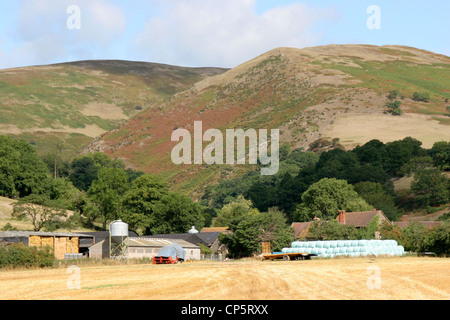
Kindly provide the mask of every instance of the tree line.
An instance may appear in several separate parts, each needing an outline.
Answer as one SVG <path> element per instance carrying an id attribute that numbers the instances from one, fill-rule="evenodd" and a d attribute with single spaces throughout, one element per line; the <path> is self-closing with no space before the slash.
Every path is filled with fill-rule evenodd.
<path id="1" fill-rule="evenodd" d="M 246 173 L 243 177 L 222 181 L 216 185 L 208 186 L 201 203 L 218 209 L 235 200 L 241 195 L 252 202 L 259 211 L 266 211 L 270 208 L 276 207 L 286 213 L 289 222 L 311 221 L 315 216 L 326 219 L 335 218 L 339 210 L 356 211 L 376 209 L 382 210 L 392 220 L 396 220 L 406 211 L 425 209 L 448 203 L 450 199 L 450 183 L 445 174 L 450 168 L 450 142 L 437 142 L 429 149 L 422 148 L 422 143 L 414 138 L 407 138 L 385 144 L 378 140 L 372 140 L 349 151 L 338 147 L 330 150 L 313 152 L 300 149 L 290 151 L 288 146 L 280 147 L 280 170 L 275 176 L 260 176 L 256 170 Z M 413 179 L 409 190 L 401 193 L 394 191 L 394 181 L 409 176 Z"/>
<path id="2" fill-rule="evenodd" d="M 342 150 L 337 140 L 330 144 L 319 142 L 312 145 L 314 152 L 297 149 L 291 150 L 286 144 L 280 147 L 280 170 L 275 176 L 261 176 L 258 167 L 241 177 L 222 181 L 218 184 L 209 186 L 200 202 L 196 202 L 186 195 L 170 191 L 169 185 L 160 177 L 126 168 L 125 163 L 119 159 L 113 159 L 103 153 L 83 155 L 65 162 L 54 154 L 38 157 L 35 148 L 25 141 L 0 135 L 0 195 L 18 199 L 14 207 L 14 216 L 28 218 L 36 230 L 55 230 L 62 227 L 74 228 L 80 226 L 105 230 L 109 221 L 120 219 L 126 221 L 132 229 L 142 234 L 181 233 L 187 232 L 193 225 L 200 229 L 204 226 L 226 226 L 234 233 L 222 235 L 221 239 L 234 255 L 245 256 L 257 251 L 262 241 L 271 241 L 273 250 L 280 250 L 294 240 L 293 230 L 290 226 L 291 222 L 312 221 L 315 216 L 323 221 L 335 219 L 339 210 L 356 211 L 376 209 L 383 210 L 391 220 L 395 220 L 407 210 L 422 209 L 433 211 L 433 207 L 450 202 L 450 184 L 444 173 L 450 169 L 450 142 L 436 142 L 431 149 L 422 148 L 421 142 L 410 137 L 385 144 L 377 140 L 370 141 L 349 151 Z M 414 177 L 410 190 L 401 194 L 394 192 L 393 181 L 405 176 Z M 374 237 L 369 229 L 360 231 L 358 236 L 339 229 L 344 237 Z M 67 210 L 74 212 L 67 218 Z M 332 148 L 320 150 L 324 145 Z"/>

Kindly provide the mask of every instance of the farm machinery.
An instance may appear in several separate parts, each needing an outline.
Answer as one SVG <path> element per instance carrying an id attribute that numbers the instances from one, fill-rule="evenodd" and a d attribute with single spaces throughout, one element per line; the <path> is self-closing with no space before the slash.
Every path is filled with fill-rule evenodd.
<path id="1" fill-rule="evenodd" d="M 172 243 L 172 244 L 166 246 L 160 249 L 157 256 L 153 257 L 153 264 L 171 264 L 182 263 L 185 259 L 186 253 L 185 249 L 180 246 L 180 245 L 176 243 Z"/>

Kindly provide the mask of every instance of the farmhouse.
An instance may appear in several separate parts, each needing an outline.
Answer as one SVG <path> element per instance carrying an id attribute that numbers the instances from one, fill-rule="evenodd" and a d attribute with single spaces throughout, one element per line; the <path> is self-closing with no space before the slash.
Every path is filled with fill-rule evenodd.
<path id="1" fill-rule="evenodd" d="M 65 254 L 73 254 L 86 253 L 88 249 L 94 242 L 94 237 L 90 235 L 75 233 L 62 233 L 40 232 L 18 231 L 9 231 L 5 232 L 0 232 L 0 242 L 5 242 L 9 244 L 21 242 L 30 247 L 34 246 L 39 248 L 47 246 L 51 247 L 54 250 L 55 258 L 60 260 L 65 259 Z"/>
<path id="2" fill-rule="evenodd" d="M 347 212 L 344 210 L 339 211 L 339 213 L 336 219 L 340 224 L 346 225 L 350 225 L 354 226 L 358 229 L 363 227 L 367 227 L 372 220 L 376 217 L 378 217 L 379 226 L 385 221 L 392 223 L 386 216 L 383 211 L 375 209 L 371 211 L 355 212 Z M 290 225 L 294 230 L 296 240 L 297 239 L 305 239 L 308 235 L 308 231 L 313 221 L 308 222 L 295 222 Z M 379 233 L 375 233 L 375 237 L 379 237 Z M 314 220 L 318 220 L 316 217 Z"/>

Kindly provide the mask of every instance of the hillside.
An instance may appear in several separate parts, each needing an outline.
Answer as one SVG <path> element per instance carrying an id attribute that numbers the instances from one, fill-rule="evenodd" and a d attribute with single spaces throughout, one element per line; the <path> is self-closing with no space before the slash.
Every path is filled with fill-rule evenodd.
<path id="1" fill-rule="evenodd" d="M 175 188 L 191 193 L 200 189 L 207 184 L 227 177 L 232 173 L 247 170 L 239 165 L 231 169 L 224 166 L 176 166 L 171 163 L 170 152 L 176 143 L 169 141 L 173 130 L 177 128 L 192 130 L 194 121 L 203 121 L 203 130 L 210 128 L 224 129 L 229 128 L 280 128 L 281 143 L 287 143 L 293 148 L 308 148 L 310 143 L 320 138 L 332 139 L 338 137 L 344 146 L 350 148 L 376 138 L 386 142 L 410 136 L 423 141 L 425 147 L 429 147 L 437 140 L 449 140 L 450 130 L 447 107 L 450 96 L 450 57 L 404 46 L 330 45 L 304 49 L 278 48 L 261 55 L 222 74 L 206 78 L 184 91 L 176 94 L 155 108 L 143 112 L 133 118 L 119 129 L 113 130 L 94 141 L 86 151 L 103 151 L 117 157 L 123 157 L 130 166 L 148 172 L 156 173 L 169 180 Z M 392 90 L 398 90 L 403 113 L 400 117 L 385 113 L 387 93 Z M 430 96 L 430 102 L 413 101 L 413 92 L 427 92 Z"/>
<path id="2" fill-rule="evenodd" d="M 39 153 L 44 154 L 60 143 L 63 147 L 63 154 L 67 157 L 73 156 L 96 137 L 119 126 L 141 111 L 154 107 L 178 91 L 186 89 L 196 82 L 208 76 L 219 74 L 227 70 L 218 68 L 187 68 L 153 63 L 109 60 L 100 60 L 96 61 L 82 61 L 44 66 L 38 66 L 0 70 L 0 134 L 14 135 L 27 140 L 36 145 Z"/>

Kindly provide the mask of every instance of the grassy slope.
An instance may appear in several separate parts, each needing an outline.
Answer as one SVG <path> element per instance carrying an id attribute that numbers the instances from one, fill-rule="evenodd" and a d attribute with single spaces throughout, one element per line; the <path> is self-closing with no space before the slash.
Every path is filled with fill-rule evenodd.
<path id="1" fill-rule="evenodd" d="M 439 120 L 442 128 L 448 129 L 446 105 L 450 105 L 446 100 L 450 97 L 450 58 L 413 48 L 397 46 L 380 47 L 359 45 L 327 46 L 303 49 L 285 48 L 274 49 L 223 74 L 200 81 L 191 88 L 172 97 L 156 109 L 148 110 L 135 117 L 118 130 L 114 130 L 89 147 L 90 151 L 99 150 L 125 158 L 131 166 L 149 172 L 157 173 L 171 182 L 174 188 L 193 194 L 200 191 L 208 184 L 231 175 L 233 171 L 244 172 L 246 167 L 235 166 L 224 171 L 225 166 L 176 166 L 171 163 L 170 152 L 175 144 L 169 140 L 174 128 L 185 128 L 192 130 L 193 121 L 203 120 L 203 130 L 210 128 L 224 129 L 229 128 L 279 128 L 281 132 L 281 141 L 295 147 L 308 147 L 309 143 L 323 136 L 334 122 L 344 116 L 363 114 L 383 114 L 387 91 L 396 89 L 403 96 L 402 109 L 410 114 L 430 115 Z M 424 103 L 410 100 L 414 91 L 430 92 L 432 102 Z M 410 133 L 404 131 L 404 137 Z M 428 125 L 425 118 L 423 125 Z"/>
<path id="2" fill-rule="evenodd" d="M 142 110 L 154 107 L 175 93 L 186 88 L 207 76 L 214 75 L 226 71 L 218 68 L 188 68 L 141 62 L 117 61 L 81 61 L 54 65 L 0 70 L 0 133 L 15 135 L 35 143 L 39 151 L 44 153 L 55 145 L 55 141 L 62 141 L 65 147 L 64 154 L 73 155 L 98 135 L 117 127 Z"/>

